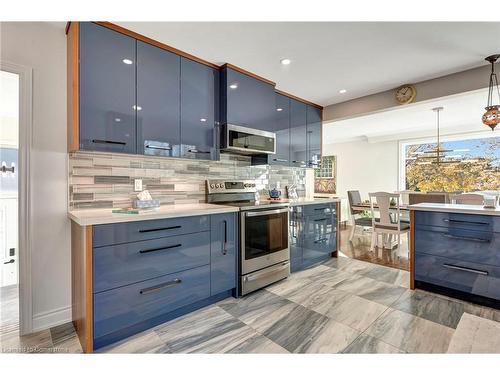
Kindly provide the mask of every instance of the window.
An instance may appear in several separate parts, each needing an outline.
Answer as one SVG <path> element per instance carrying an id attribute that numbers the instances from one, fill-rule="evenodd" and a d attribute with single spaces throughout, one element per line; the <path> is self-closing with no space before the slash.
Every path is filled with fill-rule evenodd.
<path id="1" fill-rule="evenodd" d="M 441 154 L 440 163 L 436 163 L 437 159 L 431 151 L 436 149 L 437 143 L 433 140 L 401 144 L 401 164 L 402 186 L 407 190 L 428 192 L 429 191 L 462 192 L 493 190 L 500 190 L 500 137 L 491 137 L 466 138 L 460 138 L 449 139 L 441 142 L 441 149 L 445 150 Z"/>

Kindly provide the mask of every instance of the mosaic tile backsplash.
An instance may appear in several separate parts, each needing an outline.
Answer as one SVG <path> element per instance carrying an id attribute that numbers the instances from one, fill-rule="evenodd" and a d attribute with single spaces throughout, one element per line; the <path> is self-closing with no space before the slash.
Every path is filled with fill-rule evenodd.
<path id="1" fill-rule="evenodd" d="M 143 179 L 143 189 L 148 189 L 154 199 L 159 199 L 162 204 L 180 204 L 206 202 L 205 179 L 246 179 L 255 180 L 260 194 L 264 196 L 269 188 L 275 188 L 278 182 L 284 194 L 285 186 L 295 184 L 300 198 L 306 195 L 306 170 L 302 168 L 275 166 L 251 166 L 250 157 L 222 153 L 220 161 L 193 160 L 133 155 L 87 152 L 69 153 L 69 209 L 130 207 L 137 193 L 133 191 L 134 179 Z"/>

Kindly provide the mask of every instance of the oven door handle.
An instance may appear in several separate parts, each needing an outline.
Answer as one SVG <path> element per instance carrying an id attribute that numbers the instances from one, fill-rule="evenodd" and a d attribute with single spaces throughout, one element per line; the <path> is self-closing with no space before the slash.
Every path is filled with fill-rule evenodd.
<path id="1" fill-rule="evenodd" d="M 264 216 L 274 214 L 285 213 L 289 212 L 289 208 L 284 208 L 282 209 L 270 210 L 254 211 L 250 212 L 246 212 L 246 217 Z"/>
<path id="2" fill-rule="evenodd" d="M 286 261 L 277 267 L 276 266 L 257 272 L 254 273 L 250 275 L 245 276 L 244 279 L 246 281 L 253 281 L 260 278 L 270 274 L 282 271 L 289 267 L 289 261 Z"/>

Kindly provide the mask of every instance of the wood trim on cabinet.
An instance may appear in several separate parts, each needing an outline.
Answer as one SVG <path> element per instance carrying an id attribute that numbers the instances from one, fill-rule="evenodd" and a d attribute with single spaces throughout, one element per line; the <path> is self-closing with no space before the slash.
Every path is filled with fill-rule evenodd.
<path id="1" fill-rule="evenodd" d="M 409 258 L 410 278 L 410 289 L 414 290 L 415 288 L 415 232 L 414 215 L 415 211 L 414 210 L 410 210 L 410 231 L 409 246 L 410 246 L 409 250 L 409 254 L 410 260 Z"/>
<path id="2" fill-rule="evenodd" d="M 191 60 L 205 65 L 215 69 L 219 69 L 219 66 L 202 59 L 178 49 L 153 39 L 120 26 L 109 22 L 97 21 L 96 24 L 126 35 L 146 43 L 168 51 L 186 58 Z"/>
<path id="3" fill-rule="evenodd" d="M 93 278 L 92 269 L 93 265 L 92 232 L 92 226 L 81 226 L 74 222 L 71 222 L 71 253 L 72 275 L 72 320 L 84 353 L 89 353 L 93 352 Z"/>
<path id="4" fill-rule="evenodd" d="M 226 68 L 229 68 L 238 72 L 246 75 L 253 78 L 257 79 L 273 86 L 276 86 L 276 83 L 272 81 L 255 74 L 249 71 L 243 69 L 237 66 L 233 65 L 229 63 L 227 63 L 219 67 L 222 70 Z"/>
<path id="5" fill-rule="evenodd" d="M 341 207 L 341 203 L 342 202 L 338 201 L 336 203 L 336 219 L 337 217 L 336 223 L 336 227 L 337 231 L 336 236 L 336 252 L 334 252 L 334 257 L 338 257 L 338 255 L 340 251 L 340 233 Z"/>
<path id="6" fill-rule="evenodd" d="M 68 152 L 76 151 L 79 150 L 79 22 L 69 22 L 66 27 L 67 37 L 67 144 Z"/>
<path id="7" fill-rule="evenodd" d="M 275 92 L 282 95 L 286 96 L 290 98 L 298 101 L 303 103 L 317 108 L 323 110 L 323 107 L 317 104 L 306 100 L 288 93 L 280 90 L 279 89 L 275 89 Z"/>

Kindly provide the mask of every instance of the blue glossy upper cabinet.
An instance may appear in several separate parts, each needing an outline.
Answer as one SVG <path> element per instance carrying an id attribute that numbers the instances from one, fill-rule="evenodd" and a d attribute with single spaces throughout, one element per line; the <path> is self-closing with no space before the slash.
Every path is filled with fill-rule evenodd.
<path id="1" fill-rule="evenodd" d="M 307 105 L 294 99 L 290 99 L 290 157 L 291 161 L 290 166 L 299 167 L 308 167 L 307 142 Z"/>
<path id="2" fill-rule="evenodd" d="M 79 78 L 80 92 L 79 99 L 80 117 L 79 122 L 80 150 L 86 150 L 131 153 L 136 153 L 135 98 L 135 82 L 136 40 L 107 28 L 88 22 L 80 22 Z"/>
<path id="3" fill-rule="evenodd" d="M 218 156 L 216 130 L 218 126 L 219 104 L 219 71 L 210 67 L 185 58 L 181 58 L 181 132 L 181 157 L 190 158 L 212 160 L 217 160 Z"/>
<path id="4" fill-rule="evenodd" d="M 275 122 L 275 115 L 276 111 L 274 85 L 242 73 L 226 66 L 221 73 L 222 107 L 222 123 L 244 126 L 256 129 L 269 131 Z"/>
<path id="5" fill-rule="evenodd" d="M 180 156 L 180 56 L 146 43 L 137 40 L 137 104 L 136 108 L 137 118 L 137 154 L 172 156 Z"/>
<path id="6" fill-rule="evenodd" d="M 279 165 L 283 165 L 287 166 L 290 165 L 290 99 L 283 95 L 276 93 L 276 105 L 275 122 L 269 130 L 276 133 L 276 154 L 273 155 L 269 155 L 268 160 L 269 164 Z"/>
<path id="7" fill-rule="evenodd" d="M 319 167 L 321 159 L 321 111 L 319 108 L 308 105 L 307 108 L 307 166 L 313 168 Z"/>
<path id="8" fill-rule="evenodd" d="M 236 288 L 236 269 L 237 265 L 236 258 L 237 239 L 236 222 L 236 213 L 228 213 L 224 214 L 210 215 L 211 225 L 211 243 L 210 247 L 211 255 L 211 296 Z"/>

